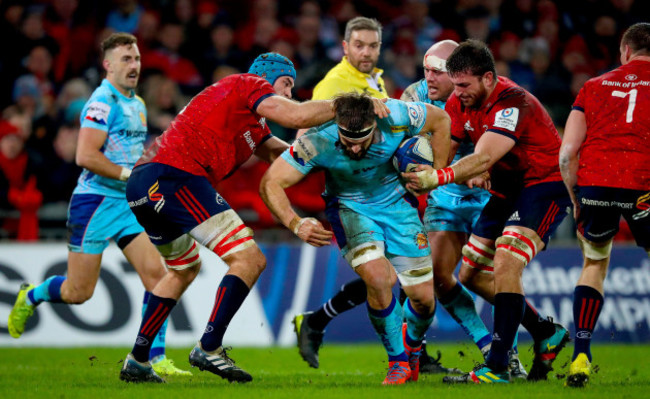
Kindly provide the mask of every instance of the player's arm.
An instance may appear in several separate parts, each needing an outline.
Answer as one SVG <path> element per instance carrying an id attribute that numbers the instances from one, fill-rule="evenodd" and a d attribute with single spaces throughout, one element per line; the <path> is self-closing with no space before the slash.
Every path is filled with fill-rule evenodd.
<path id="1" fill-rule="evenodd" d="M 579 206 L 574 192 L 574 188 L 577 183 L 577 174 L 579 163 L 579 150 L 586 137 L 587 126 L 584 112 L 574 109 L 568 117 L 559 153 L 559 165 L 562 177 L 574 206 L 574 216 L 578 216 Z"/>
<path id="2" fill-rule="evenodd" d="M 101 151 L 107 139 L 108 133 L 102 130 L 88 127 L 82 127 L 79 132 L 76 154 L 76 161 L 77 165 L 90 171 L 98 175 L 113 179 L 126 181 L 130 175 L 131 170 L 118 165 L 110 161 Z"/>
<path id="3" fill-rule="evenodd" d="M 334 118 L 335 114 L 332 105 L 332 100 L 310 101 L 299 103 L 280 96 L 275 95 L 265 98 L 257 107 L 256 112 L 261 115 L 283 126 L 296 129 L 313 127 L 324 123 Z M 377 99 L 373 99 L 376 115 L 381 118 L 387 117 L 390 112 L 383 101 Z"/>
<path id="4" fill-rule="evenodd" d="M 501 158 L 515 146 L 515 139 L 503 135 L 489 131 L 482 135 L 475 147 L 474 153 L 464 157 L 456 163 L 447 168 L 434 170 L 429 167 L 418 166 L 418 171 L 409 173 L 402 173 L 407 182 L 406 188 L 416 191 L 429 190 L 448 183 L 462 183 L 471 178 L 479 175 L 487 171 Z"/>
<path id="5" fill-rule="evenodd" d="M 451 142 L 450 137 L 450 131 L 451 121 L 449 115 L 442 109 L 426 103 L 427 116 L 421 132 L 430 133 L 430 142 L 434 157 L 434 168 L 439 169 L 443 168 L 449 164 L 449 155 Z"/>
<path id="6" fill-rule="evenodd" d="M 286 142 L 274 136 L 272 136 L 261 145 L 255 150 L 255 155 L 266 162 L 271 163 L 275 161 L 289 146 Z"/>
<path id="7" fill-rule="evenodd" d="M 305 242 L 317 247 L 329 245 L 334 233 L 325 229 L 320 222 L 313 218 L 303 218 L 299 217 L 292 207 L 288 198 L 284 190 L 292 186 L 302 180 L 305 175 L 296 169 L 281 157 L 276 159 L 264 175 L 260 184 L 260 193 L 261 197 L 269 209 L 280 221 L 285 226 Z"/>

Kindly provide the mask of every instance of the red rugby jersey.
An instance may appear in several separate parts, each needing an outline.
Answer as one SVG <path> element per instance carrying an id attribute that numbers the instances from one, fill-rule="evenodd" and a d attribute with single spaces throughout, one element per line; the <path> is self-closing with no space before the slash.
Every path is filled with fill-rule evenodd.
<path id="1" fill-rule="evenodd" d="M 156 162 L 172 166 L 195 175 L 206 176 L 213 186 L 236 170 L 239 166 L 249 159 L 258 146 L 271 136 L 271 132 L 266 124 L 265 119 L 254 111 L 262 100 L 275 94 L 273 88 L 265 79 L 253 74 L 236 74 L 227 77 L 206 88 L 192 99 L 188 105 L 179 113 L 170 126 L 145 152 L 137 164 Z"/>
<path id="2" fill-rule="evenodd" d="M 531 94 L 507 78 L 498 77 L 497 85 L 489 97 L 479 109 L 464 107 L 457 96 L 452 95 L 448 101 L 445 108 L 452 120 L 451 130 L 453 139 L 461 142 L 467 136 L 476 144 L 482 135 L 488 131 L 507 136 L 516 142 L 514 147 L 498 161 L 490 169 L 493 191 L 505 195 L 518 192 L 521 188 L 544 182 L 562 181 L 557 160 L 561 142 L 559 136 L 549 115 L 539 101 Z"/>
<path id="3" fill-rule="evenodd" d="M 588 81 L 580 91 L 572 107 L 584 112 L 587 125 L 586 137 L 580 149 L 579 156 L 578 185 L 613 187 L 640 190 L 650 190 L 650 62 L 637 60 Z"/>

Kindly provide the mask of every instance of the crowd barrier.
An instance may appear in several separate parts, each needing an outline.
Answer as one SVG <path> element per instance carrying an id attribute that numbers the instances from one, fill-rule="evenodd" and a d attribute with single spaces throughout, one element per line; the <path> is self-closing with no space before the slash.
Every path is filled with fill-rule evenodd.
<path id="1" fill-rule="evenodd" d="M 64 243 L 44 243 L 40 244 L 0 244 L 0 346 L 128 346 L 132 344 L 139 326 L 144 291 L 137 275 L 116 246 L 112 245 L 104 252 L 100 279 L 93 298 L 83 305 L 73 306 L 46 304 L 39 306 L 28 324 L 24 335 L 18 340 L 11 338 L 7 332 L 6 321 L 21 282 L 39 283 L 52 274 L 63 274 L 66 268 L 67 250 Z M 231 323 L 224 340 L 227 345 L 250 346 L 295 345 L 292 321 L 294 314 L 318 307 L 344 284 L 356 276 L 334 247 L 314 248 L 307 245 L 261 245 L 268 260 L 267 268 Z M 650 341 L 650 263 L 644 251 L 634 247 L 617 247 L 612 251 L 612 262 L 606 282 L 606 300 L 594 334 L 594 340 L 602 342 L 635 343 Z M 575 283 L 580 272 L 582 260 L 579 248 L 552 248 L 539 254 L 524 271 L 524 283 L 528 300 L 540 310 L 566 326 L 572 326 L 572 296 Z M 203 248 L 201 255 L 204 262 L 200 274 L 171 314 L 167 338 L 168 344 L 174 346 L 192 346 L 201 335 L 211 310 L 217 285 L 227 268 L 214 254 Z M 325 342 L 371 342 L 376 340 L 363 305 L 336 318 L 328 327 Z M 438 305 L 436 318 L 427 335 L 429 341 L 467 341 L 467 337 L 442 307 Z M 478 298 L 477 307 L 482 318 L 491 326 L 491 306 Z M 528 336 L 522 328 L 521 340 L 525 341 Z"/>

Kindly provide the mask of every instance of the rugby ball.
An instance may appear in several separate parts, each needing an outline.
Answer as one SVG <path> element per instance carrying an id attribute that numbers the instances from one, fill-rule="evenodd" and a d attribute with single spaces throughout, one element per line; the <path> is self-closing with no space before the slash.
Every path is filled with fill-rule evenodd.
<path id="1" fill-rule="evenodd" d="M 402 142 L 394 154 L 392 160 L 395 169 L 399 172 L 413 172 L 417 166 L 421 164 L 433 166 L 434 156 L 428 137 L 418 135 L 406 139 Z"/>

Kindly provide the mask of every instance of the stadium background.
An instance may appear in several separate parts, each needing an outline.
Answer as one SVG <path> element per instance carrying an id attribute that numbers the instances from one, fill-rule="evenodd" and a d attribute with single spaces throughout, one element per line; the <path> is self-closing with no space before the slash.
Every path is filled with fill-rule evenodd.
<path id="1" fill-rule="evenodd" d="M 101 2 L 71 0 L 1 0 L 0 5 L 0 34 L 12 43 L 0 51 L 0 281 L 0 345 L 83 345 L 101 336 L 105 345 L 129 345 L 139 322 L 141 286 L 114 246 L 106 253 L 100 285 L 93 300 L 71 310 L 61 306 L 41 306 L 21 341 L 10 340 L 5 322 L 18 286 L 24 280 L 35 282 L 66 267 L 65 222 L 67 204 L 80 170 L 73 162 L 81 107 L 103 76 L 97 46 L 112 31 L 128 31 L 138 36 L 143 70 L 138 91 L 147 104 L 150 139 L 159 135 L 188 100 L 205 86 L 231 73 L 245 72 L 250 61 L 260 52 L 277 51 L 294 60 L 298 71 L 294 96 L 300 100 L 310 99 L 312 86 L 342 57 L 341 43 L 343 27 L 350 18 L 360 15 L 377 18 L 385 27 L 379 63 L 390 97 L 398 97 L 408 84 L 422 78 L 421 56 L 435 40 L 476 38 L 487 42 L 495 54 L 499 75 L 508 76 L 532 92 L 545 104 L 561 133 L 575 95 L 586 80 L 618 65 L 618 45 L 622 32 L 632 23 L 650 20 L 650 2 L 639 0 L 586 0 L 564 1 L 537 0 L 279 1 L 118 0 Z M 220 186 L 219 191 L 253 228 L 269 259 L 269 266 L 241 313 L 235 319 L 225 340 L 250 345 L 293 344 L 289 321 L 293 314 L 318 305 L 353 276 L 334 248 L 316 249 L 300 245 L 288 231 L 279 228 L 257 195 L 257 183 L 267 166 L 253 160 Z M 622 222 L 607 284 L 608 299 L 596 331 L 596 339 L 617 342 L 650 342 L 650 264 L 644 252 L 630 245 L 630 233 Z M 571 323 L 570 299 L 581 261 L 570 216 L 559 230 L 550 248 L 525 271 L 526 289 L 537 306 L 566 325 Z M 207 252 L 202 275 L 174 313 L 168 342 L 186 346 L 196 339 L 208 310 L 196 307 L 212 296 L 225 267 Z M 356 309 L 332 323 L 327 340 L 345 342 L 375 339 L 369 326 L 363 309 Z M 302 213 L 322 217 L 317 178 L 290 192 Z M 463 340 L 463 334 L 444 312 L 439 312 L 429 337 Z M 275 134 L 290 142 L 294 132 L 272 125 Z M 482 317 L 490 319 L 490 308 L 479 302 Z"/>

